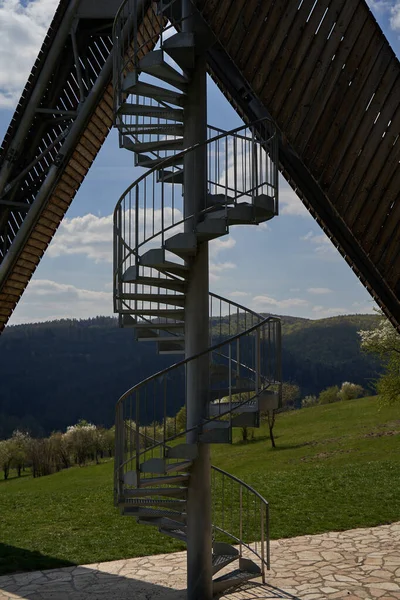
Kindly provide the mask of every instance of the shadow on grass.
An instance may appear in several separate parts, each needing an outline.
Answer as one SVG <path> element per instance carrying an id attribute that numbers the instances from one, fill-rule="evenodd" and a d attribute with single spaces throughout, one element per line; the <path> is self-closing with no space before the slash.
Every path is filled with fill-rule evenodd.
<path id="1" fill-rule="evenodd" d="M 6 483 L 15 480 L 22 479 L 27 477 L 31 477 L 31 473 L 25 472 L 26 473 L 22 473 L 18 478 L 18 475 L 16 474 L 11 475 L 6 479 L 3 477 L 0 478 L 0 484 L 2 483 Z"/>
<path id="2" fill-rule="evenodd" d="M 11 595 L 16 598 L 22 597 L 26 600 L 37 600 L 41 598 L 72 600 L 128 600 L 148 600 L 161 598 L 165 600 L 187 600 L 187 589 L 175 589 L 164 585 L 135 578 L 135 570 L 147 571 L 146 567 L 133 563 L 128 568 L 129 577 L 119 574 L 124 561 L 117 561 L 102 563 L 99 569 L 88 566 L 80 566 L 35 552 L 3 544 L 0 544 L 0 567 L 7 563 L 8 574 L 4 574 L 4 567 L 0 572 L 0 597 Z M 235 599 L 252 600 L 303 600 L 274 586 L 257 583 L 247 583 L 233 589 Z M 160 572 L 159 577 L 170 583 L 173 570 L 176 577 L 176 562 L 170 562 L 171 573 Z M 26 572 L 10 574 L 13 564 L 17 570 L 30 569 Z M 164 567 L 168 564 L 168 557 L 161 559 Z M 185 578 L 185 572 L 182 564 L 181 580 Z M 229 590 L 220 597 L 230 597 Z M 153 577 L 158 578 L 156 569 Z"/>
<path id="3" fill-rule="evenodd" d="M 0 543 L 0 576 L 6 575 L 10 573 L 22 572 L 45 569 L 51 569 L 71 566 L 76 564 L 69 561 L 60 559 L 45 555 L 37 551 L 33 551 Z"/>

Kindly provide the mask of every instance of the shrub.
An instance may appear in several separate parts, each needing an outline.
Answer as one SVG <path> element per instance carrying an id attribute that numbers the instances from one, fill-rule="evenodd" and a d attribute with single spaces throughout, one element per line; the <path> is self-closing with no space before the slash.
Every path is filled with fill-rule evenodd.
<path id="1" fill-rule="evenodd" d="M 321 405 L 333 403 L 338 401 L 339 399 L 339 388 L 336 384 L 335 386 L 331 386 L 320 392 L 320 394 L 318 399 L 318 403 Z"/>
<path id="2" fill-rule="evenodd" d="M 360 397 L 364 395 L 364 390 L 362 386 L 349 382 L 343 382 L 339 392 L 339 396 L 340 400 L 350 400 L 355 399 Z"/>

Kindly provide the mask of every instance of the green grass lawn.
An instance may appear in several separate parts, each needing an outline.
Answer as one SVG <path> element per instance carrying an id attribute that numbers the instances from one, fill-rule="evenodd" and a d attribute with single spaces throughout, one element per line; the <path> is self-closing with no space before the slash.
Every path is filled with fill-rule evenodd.
<path id="1" fill-rule="evenodd" d="M 254 441 L 245 444 L 240 442 L 238 430 L 233 446 L 213 446 L 213 463 L 251 484 L 271 503 L 271 536 L 275 538 L 389 523 L 400 519 L 400 406 L 379 409 L 376 397 L 290 412 L 279 416 L 275 427 L 277 448 L 272 451 L 265 426 L 256 431 Z M 0 482 L 0 574 L 29 569 L 50 568 L 64 564 L 83 564 L 178 550 L 186 546 L 159 534 L 155 528 L 137 525 L 133 519 L 121 517 L 113 505 L 112 490 L 112 461 L 100 465 L 66 470 L 51 476 L 35 479 L 27 477 Z"/>

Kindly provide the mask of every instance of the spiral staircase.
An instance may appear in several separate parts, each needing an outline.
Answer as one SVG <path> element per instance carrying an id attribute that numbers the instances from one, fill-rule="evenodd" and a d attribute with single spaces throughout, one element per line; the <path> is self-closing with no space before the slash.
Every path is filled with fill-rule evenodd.
<path id="1" fill-rule="evenodd" d="M 140 524 L 154 526 L 166 535 L 188 543 L 188 512 L 187 496 L 191 480 L 191 469 L 201 445 L 231 443 L 233 428 L 259 427 L 261 414 L 278 408 L 281 395 L 281 332 L 279 319 L 262 315 L 215 294 L 209 293 L 209 344 L 206 350 L 188 356 L 185 314 L 192 263 L 201 245 L 225 236 L 234 225 L 262 225 L 278 214 L 277 137 L 271 121 L 265 120 L 227 132 L 208 126 L 206 141 L 189 146 L 185 133 L 186 93 L 195 62 L 212 42 L 202 31 L 201 23 L 196 23 L 184 0 L 154 3 L 153 20 L 141 13 L 143 3 L 138 0 L 124 0 L 114 24 L 114 66 L 115 122 L 119 132 L 120 146 L 133 153 L 135 165 L 146 170 L 123 194 L 116 205 L 114 216 L 114 308 L 119 316 L 121 326 L 132 327 L 138 342 L 154 342 L 158 354 L 185 355 L 184 359 L 133 386 L 118 400 L 116 412 L 115 500 L 122 514 L 135 517 Z M 222 570 L 222 574 L 213 580 L 213 593 L 217 594 L 261 575 L 265 582 L 265 570 L 270 564 L 268 502 L 249 485 L 216 467 L 212 467 L 212 548 L 210 554 L 213 575 Z M 207 401 L 201 421 L 190 428 L 186 421 L 188 402 L 187 373 L 196 371 L 206 378 Z M 205 203 L 202 209 L 191 213 L 185 200 L 185 192 L 196 173 L 186 173 L 192 156 L 205 156 L 207 177 L 202 182 Z M 237 560 L 239 565 L 231 572 L 226 568 Z"/>

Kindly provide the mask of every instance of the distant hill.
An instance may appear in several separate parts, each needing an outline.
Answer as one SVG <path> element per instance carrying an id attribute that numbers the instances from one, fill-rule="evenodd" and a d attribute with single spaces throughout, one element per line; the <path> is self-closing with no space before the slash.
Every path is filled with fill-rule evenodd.
<path id="1" fill-rule="evenodd" d="M 64 429 L 81 418 L 107 426 L 113 424 L 115 400 L 127 389 L 142 379 L 174 362 L 176 357 L 156 355 L 154 344 L 135 342 L 132 330 L 118 328 L 116 319 L 104 317 L 85 320 L 65 320 L 8 327 L 0 338 L 1 387 L 0 392 L 0 438 L 7 436 L 17 427 L 29 428 L 36 435 L 47 434 L 56 429 Z M 351 315 L 313 321 L 283 315 L 283 375 L 285 380 L 300 384 L 302 395 L 317 394 L 326 387 L 349 380 L 368 388 L 381 370 L 380 362 L 371 355 L 363 354 L 359 348 L 358 330 L 373 327 L 377 321 L 374 315 Z"/>

